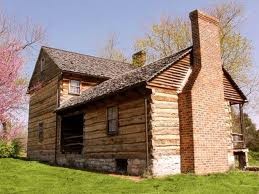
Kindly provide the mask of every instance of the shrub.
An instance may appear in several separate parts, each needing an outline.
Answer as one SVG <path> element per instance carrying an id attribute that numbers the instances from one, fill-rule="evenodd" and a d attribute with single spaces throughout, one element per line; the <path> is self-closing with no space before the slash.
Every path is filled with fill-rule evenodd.
<path id="1" fill-rule="evenodd" d="M 8 141 L 0 140 L 0 158 L 17 157 L 18 157 L 21 151 L 22 147 L 22 146 L 19 140 L 15 139 L 11 141 Z"/>

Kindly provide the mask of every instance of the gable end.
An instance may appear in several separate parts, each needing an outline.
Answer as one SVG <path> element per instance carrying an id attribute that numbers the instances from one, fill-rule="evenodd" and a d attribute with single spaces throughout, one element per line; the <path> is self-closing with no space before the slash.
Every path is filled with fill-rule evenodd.
<path id="1" fill-rule="evenodd" d="M 234 81 L 228 72 L 223 68 L 223 72 L 224 74 L 223 79 L 224 89 L 224 93 L 225 99 L 230 101 L 233 104 L 238 103 L 242 103 L 247 102 L 247 98 L 246 97 L 238 86 Z"/>
<path id="2" fill-rule="evenodd" d="M 40 84 L 43 85 L 61 73 L 61 71 L 58 67 L 50 57 L 44 50 L 45 49 L 41 49 L 35 65 L 34 68 L 31 78 L 29 82 L 28 90 L 28 94 L 36 85 Z M 44 66 L 42 70 L 41 64 L 41 60 L 44 56 Z"/>
<path id="3" fill-rule="evenodd" d="M 191 55 L 189 52 L 188 54 L 184 56 L 184 57 L 175 63 L 172 64 L 168 67 L 162 71 L 160 72 L 148 82 L 148 85 L 151 86 L 169 89 L 175 90 L 179 90 L 181 88 L 186 76 L 187 75 L 190 68 L 191 60 Z"/>

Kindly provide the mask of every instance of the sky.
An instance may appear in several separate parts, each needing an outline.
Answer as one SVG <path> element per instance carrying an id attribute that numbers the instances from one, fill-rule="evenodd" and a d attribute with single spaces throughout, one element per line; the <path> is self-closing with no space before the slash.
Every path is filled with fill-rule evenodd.
<path id="1" fill-rule="evenodd" d="M 111 34 L 116 33 L 119 40 L 119 46 L 129 57 L 134 51 L 133 44 L 135 39 L 142 36 L 150 24 L 157 22 L 163 16 L 178 16 L 188 18 L 189 12 L 195 9 L 205 9 L 223 1 L 224 0 L 195 0 L 191 1 L 187 0 L 123 0 L 47 0 L 0 0 L 0 6 L 9 15 L 14 17 L 19 21 L 23 21 L 28 18 L 34 23 L 42 25 L 46 30 L 46 44 L 49 46 L 78 52 L 91 55 L 98 55 L 106 40 Z M 253 50 L 253 59 L 255 66 L 253 71 L 259 71 L 259 36 L 259 25 L 258 21 L 259 15 L 259 0 L 248 0 L 246 1 L 236 0 L 244 4 L 246 10 L 245 15 L 245 19 L 241 27 L 241 32 L 252 42 Z M 37 54 L 26 63 L 26 72 L 30 75 L 33 69 Z M 259 115 L 253 114 L 252 118 L 259 128 Z"/>

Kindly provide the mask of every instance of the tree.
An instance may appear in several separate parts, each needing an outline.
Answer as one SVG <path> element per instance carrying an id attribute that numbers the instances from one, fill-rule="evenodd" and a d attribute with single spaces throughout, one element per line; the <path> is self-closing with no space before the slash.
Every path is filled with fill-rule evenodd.
<path id="1" fill-rule="evenodd" d="M 220 23 L 220 39 L 222 54 L 223 64 L 225 68 L 229 71 L 236 81 L 237 80 L 241 85 L 246 87 L 252 83 L 252 79 L 256 78 L 249 76 L 249 72 L 251 69 L 252 65 L 251 52 L 252 48 L 251 43 L 246 37 L 241 34 L 239 28 L 242 23 L 244 19 L 244 9 L 241 4 L 237 4 L 232 2 L 233 3 L 227 3 L 216 6 L 215 8 L 210 10 L 210 13 L 214 16 L 219 19 Z"/>
<path id="2" fill-rule="evenodd" d="M 23 73 L 23 67 L 26 61 L 26 59 L 30 57 L 34 47 L 40 45 L 44 40 L 45 32 L 42 26 L 33 24 L 28 20 L 24 21 L 26 22 L 19 23 L 7 15 L 4 11 L 0 11 L 0 123 L 9 118 L 9 119 L 14 116 L 13 114 L 14 110 L 20 109 L 24 103 L 20 100 L 24 100 L 26 94 L 25 89 L 27 85 L 27 79 Z"/>
<path id="3" fill-rule="evenodd" d="M 10 119 L 11 115 L 15 109 L 19 107 L 22 99 L 24 98 L 25 88 L 26 85 L 21 77 L 21 70 L 23 63 L 23 59 L 21 55 L 20 45 L 16 43 L 11 44 L 7 43 L 10 45 L 1 45 L 0 50 L 0 123 L 4 123 Z"/>
<path id="4" fill-rule="evenodd" d="M 245 126 L 244 133 L 244 137 L 246 145 L 248 148 L 254 151 L 259 151 L 259 131 L 256 130 L 256 126 L 252 121 L 248 114 L 245 113 L 244 116 L 244 128 Z"/>
<path id="5" fill-rule="evenodd" d="M 136 50 L 144 50 L 147 52 L 147 56 L 148 62 L 152 62 L 160 58 L 162 58 L 183 49 L 191 45 L 191 36 L 190 25 L 189 21 L 183 20 L 182 18 L 178 18 L 172 19 L 170 16 L 161 18 L 159 24 L 153 24 L 149 32 L 146 32 L 145 37 L 140 39 L 136 40 L 135 46 Z"/>
<path id="6" fill-rule="evenodd" d="M 219 19 L 220 35 L 220 39 L 222 54 L 223 64 L 233 77 L 236 80 L 240 83 L 247 83 L 248 79 L 248 72 L 252 66 L 251 59 L 251 44 L 249 40 L 241 34 L 239 28 L 243 18 L 243 7 L 241 4 L 231 3 L 223 3 L 208 10 L 209 13 Z M 153 24 L 150 29 L 143 38 L 136 40 L 135 47 L 138 50 L 146 50 L 150 62 L 176 52 L 191 45 L 191 32 L 189 19 L 177 18 L 173 19 L 169 17 L 163 17 L 158 24 Z"/>
<path id="7" fill-rule="evenodd" d="M 112 34 L 108 39 L 104 47 L 101 49 L 100 54 L 101 57 L 109 59 L 118 61 L 125 62 L 127 61 L 127 59 L 123 53 L 118 47 L 118 39 L 116 34 Z"/>
<path id="8" fill-rule="evenodd" d="M 24 116 L 24 112 L 27 108 L 26 88 L 27 88 L 28 81 L 27 77 L 23 74 L 23 68 L 26 61 L 32 54 L 35 47 L 44 42 L 45 32 L 42 26 L 33 24 L 28 20 L 24 22 L 17 22 L 12 18 L 7 15 L 4 11 L 0 11 L 0 134 L 6 133 L 5 129 L 8 123 L 12 123 L 10 125 L 8 133 L 13 134 L 17 134 L 17 130 L 20 129 L 23 124 L 19 123 Z"/>

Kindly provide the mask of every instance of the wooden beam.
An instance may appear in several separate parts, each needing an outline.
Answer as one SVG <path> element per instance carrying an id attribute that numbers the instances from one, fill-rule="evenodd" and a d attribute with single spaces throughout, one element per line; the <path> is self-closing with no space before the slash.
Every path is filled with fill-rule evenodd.
<path id="1" fill-rule="evenodd" d="M 243 104 L 239 104 L 240 118 L 240 126 L 241 132 L 244 136 L 244 128 L 243 115 Z"/>

